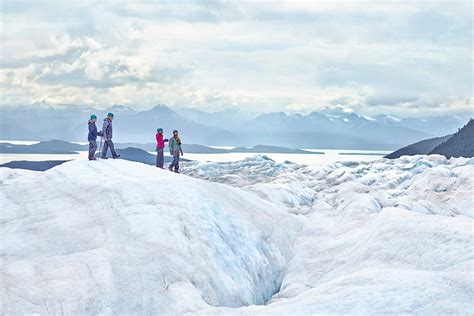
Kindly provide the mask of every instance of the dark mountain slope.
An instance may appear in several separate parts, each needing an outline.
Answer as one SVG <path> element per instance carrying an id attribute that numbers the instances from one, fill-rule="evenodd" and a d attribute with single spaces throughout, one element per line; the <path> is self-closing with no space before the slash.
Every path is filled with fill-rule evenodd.
<path id="1" fill-rule="evenodd" d="M 446 156 L 447 158 L 456 157 L 474 157 L 474 120 L 470 118 L 470 121 L 449 139 L 435 147 L 429 154 L 440 154 Z"/>
<path id="2" fill-rule="evenodd" d="M 137 148 L 133 148 L 129 147 L 128 148 L 122 149 L 116 149 L 117 153 L 121 156 L 120 159 L 122 159 L 132 161 L 139 162 L 150 165 L 155 165 L 156 161 L 156 155 L 151 154 L 146 151 Z M 172 157 L 166 156 L 164 157 L 164 161 L 165 163 L 169 163 L 172 161 Z M 181 158 L 181 161 L 189 161 L 189 160 Z M 110 157 L 110 153 L 108 153 L 108 157 Z"/>
<path id="3" fill-rule="evenodd" d="M 65 162 L 67 162 L 64 160 L 54 161 L 50 160 L 52 161 L 13 161 L 0 165 L 0 167 L 5 167 L 13 169 L 23 169 L 35 171 L 44 171 L 52 168 Z"/>
<path id="4" fill-rule="evenodd" d="M 31 145 L 17 145 L 6 143 L 0 143 L 0 153 L 4 153 L 43 154 L 76 154 L 77 151 L 83 151 L 88 150 L 88 145 L 81 145 L 67 142 L 59 140 L 50 140 Z"/>
<path id="5" fill-rule="evenodd" d="M 402 156 L 407 155 L 428 154 L 438 145 L 450 138 L 453 135 L 448 135 L 446 136 L 433 138 L 421 141 L 407 146 L 397 150 L 385 156 L 385 158 L 394 159 L 398 158 Z"/>

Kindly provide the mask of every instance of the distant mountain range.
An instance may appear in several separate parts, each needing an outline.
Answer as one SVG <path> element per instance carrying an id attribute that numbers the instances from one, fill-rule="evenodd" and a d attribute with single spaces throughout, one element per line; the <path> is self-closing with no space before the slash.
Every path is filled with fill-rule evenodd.
<path id="1" fill-rule="evenodd" d="M 22 145 L 6 143 L 0 143 L 0 153 L 30 154 L 76 154 L 77 151 L 83 151 L 88 150 L 88 145 L 83 145 L 72 143 L 67 142 L 59 140 L 49 140 L 51 141 L 38 142 L 40 143 L 29 145 Z"/>
<path id="2" fill-rule="evenodd" d="M 210 113 L 197 110 L 182 110 L 175 111 L 164 105 L 159 105 L 150 110 L 138 111 L 126 106 L 116 105 L 104 110 L 83 108 L 79 106 L 57 107 L 46 107 L 42 104 L 28 107 L 0 107 L 0 138 L 16 140 L 36 140 L 63 139 L 69 141 L 85 141 L 87 136 L 87 121 L 91 113 L 103 118 L 109 111 L 115 113 L 114 128 L 114 140 L 119 143 L 133 142 L 138 143 L 153 143 L 157 127 L 163 127 L 168 137 L 173 129 L 178 129 L 185 144 L 198 144 L 226 146 L 253 146 L 261 144 L 295 148 L 365 149 L 392 149 L 433 136 L 439 136 L 455 132 L 467 119 L 456 116 L 413 118 L 401 118 L 384 115 L 369 117 L 353 113 L 323 110 L 305 115 L 300 114 L 270 113 L 261 115 L 233 110 Z M 101 127 L 102 119 L 98 119 L 98 127 Z"/>
<path id="3" fill-rule="evenodd" d="M 441 136 L 455 133 L 470 117 L 457 115 L 451 116 L 435 116 L 431 117 L 409 118 L 403 118 L 387 115 L 377 115 L 373 117 L 379 124 L 385 125 L 398 126 L 419 131 L 435 136 Z"/>
<path id="4" fill-rule="evenodd" d="M 221 111 L 213 112 L 207 112 L 194 109 L 180 109 L 175 112 L 185 117 L 205 125 L 212 127 L 230 130 L 238 131 L 244 124 L 246 122 L 257 117 L 258 114 L 229 109 Z"/>
<path id="5" fill-rule="evenodd" d="M 447 158 L 456 157 L 474 157 L 474 120 L 470 119 L 466 125 L 458 130 L 458 132 L 446 136 L 427 139 L 407 146 L 385 156 L 385 158 L 395 159 L 405 155 L 430 154 L 440 154 L 446 156 Z"/>

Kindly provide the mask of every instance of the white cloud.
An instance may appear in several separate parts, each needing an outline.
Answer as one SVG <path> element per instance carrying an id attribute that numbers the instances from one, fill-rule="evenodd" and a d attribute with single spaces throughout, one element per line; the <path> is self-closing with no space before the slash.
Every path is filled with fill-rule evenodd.
<path id="1" fill-rule="evenodd" d="M 72 3 L 60 1 L 29 1 L 2 3 L 2 41 L 0 79 L 3 104 L 16 104 L 37 102 L 105 105 L 115 103 L 129 104 L 138 107 L 148 107 L 158 103 L 214 109 L 229 107 L 266 111 L 283 110 L 308 112 L 326 106 L 337 105 L 371 114 L 383 111 L 401 115 L 439 112 L 450 113 L 468 111 L 471 104 L 462 101 L 472 99 L 472 22 L 470 2 L 400 1 L 366 2 L 357 1 L 273 2 L 271 6 L 264 2 L 227 2 L 95 1 Z"/>

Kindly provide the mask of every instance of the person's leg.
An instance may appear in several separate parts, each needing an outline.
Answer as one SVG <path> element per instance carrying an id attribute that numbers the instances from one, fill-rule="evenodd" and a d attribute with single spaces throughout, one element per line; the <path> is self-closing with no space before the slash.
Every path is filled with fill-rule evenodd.
<path id="1" fill-rule="evenodd" d="M 92 141 L 89 141 L 89 148 L 88 155 L 88 159 L 91 160 L 91 156 L 93 145 Z"/>
<path id="2" fill-rule="evenodd" d="M 159 149 L 157 155 L 157 165 L 158 167 L 163 169 L 164 161 L 164 151 L 163 149 Z"/>
<path id="3" fill-rule="evenodd" d="M 175 159 L 175 155 L 173 152 L 173 159 L 168 169 L 171 171 L 172 171 L 174 167 L 176 162 Z"/>
<path id="4" fill-rule="evenodd" d="M 108 141 L 106 141 L 104 140 L 102 151 L 102 153 L 101 158 L 105 159 L 107 154 L 108 148 Z"/>
<path id="5" fill-rule="evenodd" d="M 112 141 L 112 140 L 107 141 L 110 143 L 108 145 L 112 154 L 113 159 L 114 158 L 117 158 L 119 155 L 115 152 L 114 145 Z"/>
<path id="6" fill-rule="evenodd" d="M 91 160 L 95 160 L 95 153 L 97 149 L 97 142 L 93 140 L 92 139 L 89 143 L 89 159 Z"/>
<path id="7" fill-rule="evenodd" d="M 179 173 L 179 160 L 180 158 L 179 153 L 174 156 L 174 158 L 175 162 L 174 169 L 175 167 L 174 172 Z"/>

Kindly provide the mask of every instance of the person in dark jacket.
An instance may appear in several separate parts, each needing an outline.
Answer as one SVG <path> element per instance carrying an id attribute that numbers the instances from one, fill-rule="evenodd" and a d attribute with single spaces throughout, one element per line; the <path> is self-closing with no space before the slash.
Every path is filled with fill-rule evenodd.
<path id="1" fill-rule="evenodd" d="M 114 145 L 112 141 L 112 122 L 114 117 L 113 113 L 108 113 L 107 117 L 104 120 L 102 131 L 104 140 L 104 142 L 101 159 L 107 159 L 106 155 L 109 148 L 112 154 L 112 158 L 115 159 L 120 157 L 121 156 L 117 154 L 114 149 Z"/>
<path id="2" fill-rule="evenodd" d="M 179 173 L 179 164 L 180 154 L 182 157 L 183 153 L 181 146 L 181 141 L 179 137 L 177 129 L 173 131 L 173 135 L 174 136 L 169 139 L 169 146 L 170 154 L 173 158 L 173 160 L 169 167 L 169 170 L 172 171 L 174 167 L 174 172 Z"/>
<path id="3" fill-rule="evenodd" d="M 91 160 L 96 160 L 95 155 L 95 153 L 97 149 L 97 141 L 96 143 L 97 136 L 101 136 L 103 135 L 102 131 L 98 131 L 96 125 L 97 116 L 95 115 L 91 115 L 89 120 L 88 122 L 88 126 L 89 134 L 88 132 L 89 150 L 88 159 Z"/>
<path id="4" fill-rule="evenodd" d="M 168 139 L 164 139 L 163 135 L 163 131 L 162 127 L 157 129 L 156 138 L 157 144 L 156 148 L 157 154 L 156 167 L 163 169 L 164 161 L 164 151 L 165 143 L 168 142 Z"/>

